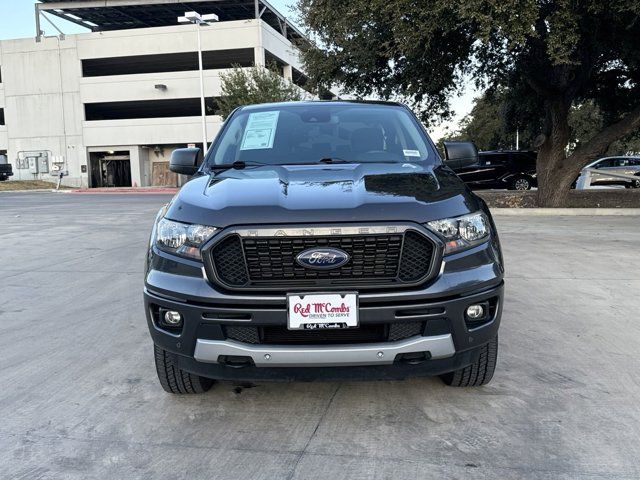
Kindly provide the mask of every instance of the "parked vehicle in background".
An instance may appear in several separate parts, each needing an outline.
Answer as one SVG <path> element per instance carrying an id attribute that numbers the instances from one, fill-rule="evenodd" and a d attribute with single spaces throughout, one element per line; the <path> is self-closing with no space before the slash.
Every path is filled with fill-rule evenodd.
<path id="1" fill-rule="evenodd" d="M 175 172 L 194 176 L 158 214 L 149 245 L 144 295 L 148 325 L 153 339 L 157 372 L 162 387 L 169 393 L 205 392 L 216 378 L 241 381 L 334 378 L 365 379 L 439 375 L 447 385 L 462 387 L 488 384 L 495 370 L 503 295 L 503 263 L 497 232 L 486 203 L 469 191 L 447 165 L 463 166 L 477 161 L 476 145 L 466 142 L 445 142 L 446 164 L 410 109 L 395 103 L 334 101 L 277 103 L 240 107 L 230 115 L 199 168 L 199 148 L 174 150 L 169 167 Z"/>
<path id="2" fill-rule="evenodd" d="M 583 172 L 588 168 L 598 170 L 598 173 L 592 173 L 590 185 L 621 185 L 627 188 L 640 188 L 640 156 L 619 156 L 615 157 L 607 157 L 599 159 L 584 167 Z M 638 176 L 638 180 L 627 179 L 607 175 L 608 173 Z"/>
<path id="3" fill-rule="evenodd" d="M 529 190 L 537 185 L 536 176 L 536 152 L 530 151 L 514 151 L 501 150 L 497 151 L 483 151 L 478 153 L 479 159 L 478 164 L 460 168 L 453 169 L 466 184 L 475 189 L 484 188 L 504 188 L 512 190 Z"/>
<path id="4" fill-rule="evenodd" d="M 4 181 L 8 179 L 9 177 L 13 176 L 12 165 L 8 163 L 7 157 L 4 155 L 0 155 L 0 181 Z"/>

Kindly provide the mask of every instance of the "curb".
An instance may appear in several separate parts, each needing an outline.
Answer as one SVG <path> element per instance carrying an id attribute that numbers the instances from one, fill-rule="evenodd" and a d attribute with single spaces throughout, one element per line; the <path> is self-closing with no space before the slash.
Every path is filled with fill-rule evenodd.
<path id="1" fill-rule="evenodd" d="M 0 194 L 7 193 L 70 193 L 74 191 L 73 189 L 63 189 L 57 190 L 53 189 L 32 189 L 10 190 L 0 190 Z"/>
<path id="2" fill-rule="evenodd" d="M 489 208 L 492 214 L 498 216 L 640 216 L 640 208 Z"/>
<path id="3" fill-rule="evenodd" d="M 85 188 L 72 190 L 73 193 L 78 194 L 107 194 L 111 195 L 116 194 L 174 194 L 178 192 L 179 188 L 147 188 L 143 187 L 133 188 L 121 188 L 113 187 L 111 188 L 93 188 L 87 189 Z"/>

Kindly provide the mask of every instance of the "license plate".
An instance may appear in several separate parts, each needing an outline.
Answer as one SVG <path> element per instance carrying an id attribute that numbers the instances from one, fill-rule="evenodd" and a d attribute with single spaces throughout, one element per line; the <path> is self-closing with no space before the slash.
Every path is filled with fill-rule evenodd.
<path id="1" fill-rule="evenodd" d="M 287 295 L 288 305 L 288 329 L 293 330 L 338 329 L 358 327 L 358 293 L 313 293 L 311 294 L 291 294 Z"/>

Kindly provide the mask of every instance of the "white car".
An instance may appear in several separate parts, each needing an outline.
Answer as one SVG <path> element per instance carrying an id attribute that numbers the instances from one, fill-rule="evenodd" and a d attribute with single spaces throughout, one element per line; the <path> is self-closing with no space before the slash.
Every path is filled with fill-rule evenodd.
<path id="1" fill-rule="evenodd" d="M 607 157 L 599 159 L 584 167 L 581 173 L 584 174 L 587 168 L 595 169 L 600 172 L 591 174 L 591 185 L 621 185 L 627 188 L 640 188 L 640 156 L 617 156 L 615 157 Z M 638 177 L 637 181 L 632 179 L 627 180 L 623 178 L 607 175 L 607 173 L 630 175 Z"/>

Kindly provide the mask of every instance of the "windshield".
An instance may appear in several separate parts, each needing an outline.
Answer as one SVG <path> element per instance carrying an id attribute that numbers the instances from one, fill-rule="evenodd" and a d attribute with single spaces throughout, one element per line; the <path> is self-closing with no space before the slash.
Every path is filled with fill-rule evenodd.
<path id="1" fill-rule="evenodd" d="M 217 140 L 209 157 L 208 165 L 228 165 L 237 161 L 249 163 L 282 164 L 317 163 L 321 161 L 378 162 L 435 162 L 435 153 L 416 119 L 403 107 L 390 105 L 318 103 L 276 105 L 243 109 L 233 115 Z"/>

